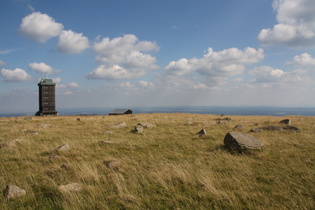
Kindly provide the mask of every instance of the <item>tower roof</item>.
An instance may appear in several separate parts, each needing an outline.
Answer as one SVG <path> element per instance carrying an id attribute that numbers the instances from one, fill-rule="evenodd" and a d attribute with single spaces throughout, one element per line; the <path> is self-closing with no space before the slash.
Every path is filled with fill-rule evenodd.
<path id="1" fill-rule="evenodd" d="M 42 78 L 38 84 L 39 85 L 56 85 L 53 81 L 52 79 Z"/>

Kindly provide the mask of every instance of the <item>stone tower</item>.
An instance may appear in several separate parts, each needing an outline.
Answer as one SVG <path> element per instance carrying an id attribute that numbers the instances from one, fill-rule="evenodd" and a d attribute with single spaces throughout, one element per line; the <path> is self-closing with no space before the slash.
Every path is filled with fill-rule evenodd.
<path id="1" fill-rule="evenodd" d="M 39 111 L 35 114 L 36 116 L 51 115 L 56 115 L 59 113 L 56 111 L 55 100 L 55 86 L 56 84 L 50 79 L 45 78 L 45 79 L 42 78 L 38 84 L 39 88 Z"/>

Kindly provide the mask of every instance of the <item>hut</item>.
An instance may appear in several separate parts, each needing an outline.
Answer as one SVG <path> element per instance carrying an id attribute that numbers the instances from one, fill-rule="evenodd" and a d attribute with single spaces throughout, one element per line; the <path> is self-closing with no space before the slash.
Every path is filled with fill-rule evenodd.
<path id="1" fill-rule="evenodd" d="M 128 109 L 115 109 L 108 114 L 110 115 L 119 115 L 132 114 L 132 110 Z"/>

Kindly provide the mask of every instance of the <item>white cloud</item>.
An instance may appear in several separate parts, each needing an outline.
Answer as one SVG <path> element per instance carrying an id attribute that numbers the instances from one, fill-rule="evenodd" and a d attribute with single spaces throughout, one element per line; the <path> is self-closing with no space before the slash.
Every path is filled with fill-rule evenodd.
<path id="1" fill-rule="evenodd" d="M 265 45 L 283 45 L 295 48 L 302 48 L 315 47 L 315 0 L 274 0 L 273 5 L 274 10 L 277 12 L 277 19 L 278 23 L 271 30 L 270 28 L 261 30 L 258 36 L 260 42 Z"/>
<path id="2" fill-rule="evenodd" d="M 68 87 L 73 88 L 78 88 L 80 86 L 76 83 L 72 82 L 68 84 Z"/>
<path id="3" fill-rule="evenodd" d="M 152 88 L 154 87 L 154 83 L 145 81 L 141 81 L 139 82 L 141 87 Z"/>
<path id="4" fill-rule="evenodd" d="M 177 61 L 171 61 L 165 68 L 167 74 L 180 76 L 190 74 L 188 73 L 197 72 L 202 75 L 210 77 L 227 77 L 236 75 L 242 73 L 245 68 L 245 65 L 259 62 L 264 58 L 264 54 L 262 49 L 257 49 L 247 47 L 243 51 L 236 48 L 232 48 L 224 50 L 218 52 L 214 52 L 210 47 L 207 53 L 201 58 L 195 58 L 189 59 L 183 58 Z"/>
<path id="5" fill-rule="evenodd" d="M 2 69 L 1 72 L 1 76 L 3 77 L 4 81 L 12 82 L 27 81 L 32 79 L 32 77 L 26 73 L 23 69 L 17 68 L 13 70 L 6 69 Z"/>
<path id="6" fill-rule="evenodd" d="M 104 65 L 101 65 L 95 69 L 87 75 L 87 78 L 90 79 L 102 79 L 111 80 L 124 79 L 129 78 L 142 76 L 143 75 L 133 74 L 122 67 L 118 65 L 113 65 L 112 67 L 108 68 Z"/>
<path id="7" fill-rule="evenodd" d="M 88 38 L 82 35 L 82 33 L 76 33 L 70 30 L 67 31 L 63 30 L 60 35 L 58 41 L 58 48 L 60 52 L 66 53 L 70 54 L 79 53 L 89 47 L 89 42 Z"/>
<path id="8" fill-rule="evenodd" d="M 0 67 L 6 65 L 6 63 L 4 61 L 0 60 Z"/>
<path id="9" fill-rule="evenodd" d="M 43 14 L 39 12 L 33 12 L 33 13 L 23 18 L 20 27 L 20 32 L 24 35 L 38 42 L 43 43 L 47 41 L 47 40 L 51 38 L 59 35 L 63 28 L 63 24 L 55 22 L 55 20 L 51 17 L 46 14 Z"/>
<path id="10" fill-rule="evenodd" d="M 88 78 L 101 79 L 118 79 L 125 78 L 138 77 L 146 74 L 147 72 L 159 68 L 156 64 L 156 58 L 149 54 L 143 52 L 154 51 L 160 50 L 159 49 L 155 42 L 145 41 L 139 41 L 135 35 L 131 34 L 128 34 L 121 37 L 116 37 L 111 40 L 108 38 L 103 38 L 100 42 L 98 37 L 94 43 L 93 48 L 96 53 L 97 53 L 96 60 L 97 61 L 104 64 L 99 67 L 89 74 Z"/>
<path id="11" fill-rule="evenodd" d="M 59 77 L 55 78 L 52 79 L 54 83 L 58 84 L 57 85 L 61 83 L 61 78 Z"/>
<path id="12" fill-rule="evenodd" d="M 35 63 L 30 63 L 29 65 L 29 69 L 30 69 L 37 72 L 45 74 L 50 74 L 48 75 L 59 73 L 60 71 L 61 70 L 56 70 L 54 69 L 50 66 L 42 62 L 41 63 L 37 63 L 33 62 Z"/>
<path id="13" fill-rule="evenodd" d="M 10 53 L 16 50 L 12 49 L 6 49 L 4 50 L 0 50 L 0 55 L 5 55 Z"/>
<path id="14" fill-rule="evenodd" d="M 293 86 L 299 87 L 302 85 L 306 85 L 311 83 L 312 79 L 308 76 L 307 72 L 305 72 L 298 70 L 287 72 L 284 71 L 279 69 L 275 69 L 269 66 L 260 66 L 262 67 L 257 67 L 250 71 L 250 75 L 254 76 L 254 80 L 251 82 L 254 83 L 262 84 L 263 87 L 271 87 L 275 86 L 284 87 L 291 87 L 289 88 L 295 87 Z"/>
<path id="15" fill-rule="evenodd" d="M 315 69 L 315 60 L 311 55 L 307 53 L 303 53 L 303 54 L 295 56 L 292 60 L 287 62 L 286 64 L 289 65 L 293 65 L 299 67 L 306 68 L 310 68 Z"/>

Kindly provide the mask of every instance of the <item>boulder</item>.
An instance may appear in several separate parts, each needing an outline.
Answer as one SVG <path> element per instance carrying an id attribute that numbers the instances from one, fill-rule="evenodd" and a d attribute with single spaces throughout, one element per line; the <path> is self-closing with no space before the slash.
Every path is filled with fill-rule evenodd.
<path id="1" fill-rule="evenodd" d="M 26 195 L 26 191 L 15 185 L 11 184 L 10 184 L 8 185 L 7 185 L 5 189 L 3 191 L 3 195 L 8 199 L 13 199 L 19 197 L 24 196 Z"/>
<path id="2" fill-rule="evenodd" d="M 134 131 L 136 133 L 143 133 L 144 127 L 140 124 L 139 124 L 135 126 Z"/>
<path id="3" fill-rule="evenodd" d="M 78 183 L 69 183 L 71 184 L 64 185 L 60 185 L 58 189 L 62 192 L 67 192 L 65 193 L 74 192 L 78 192 L 82 190 L 83 189 L 81 185 Z"/>
<path id="4" fill-rule="evenodd" d="M 290 125 L 291 123 L 290 119 L 284 119 L 282 120 L 278 123 L 283 124 Z"/>
<path id="5" fill-rule="evenodd" d="M 224 139 L 224 145 L 228 148 L 232 148 L 236 149 L 241 152 L 248 149 L 251 150 L 260 150 L 264 144 L 259 140 L 255 138 L 252 136 L 242 133 L 233 131 L 234 132 L 231 132 L 227 133 Z"/>
<path id="6" fill-rule="evenodd" d="M 61 145 L 54 150 L 56 151 L 66 151 L 70 150 L 70 146 L 66 143 L 66 144 Z"/>

